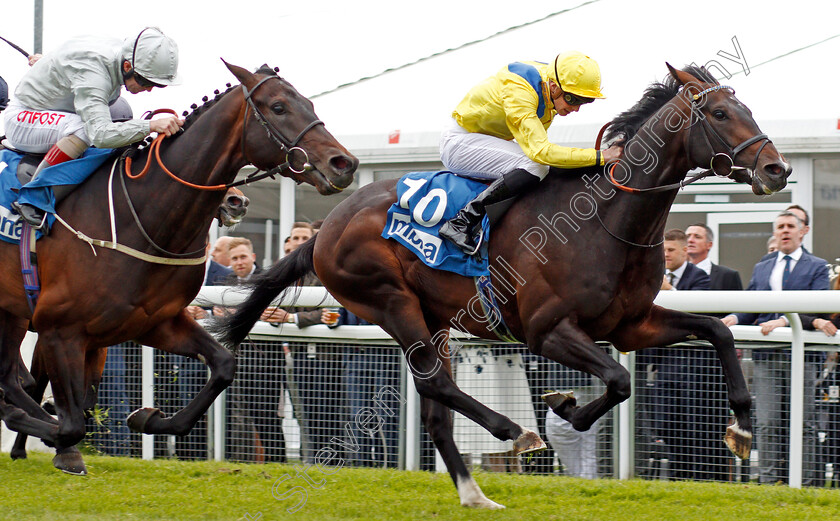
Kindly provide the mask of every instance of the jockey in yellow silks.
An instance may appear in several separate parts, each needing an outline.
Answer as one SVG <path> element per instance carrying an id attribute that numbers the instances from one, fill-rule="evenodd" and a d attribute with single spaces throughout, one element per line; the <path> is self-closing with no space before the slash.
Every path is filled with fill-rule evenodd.
<path id="1" fill-rule="evenodd" d="M 566 52 L 558 55 L 552 63 L 528 62 L 514 62 L 472 88 L 453 111 L 451 121 L 442 134 L 440 145 L 441 158 L 445 167 L 452 172 L 482 174 L 496 179 L 488 187 L 440 229 L 440 235 L 450 240 L 468 254 L 474 254 L 478 248 L 472 237 L 474 228 L 479 225 L 486 213 L 485 206 L 513 198 L 538 184 L 549 173 L 549 167 L 572 168 L 601 165 L 620 156 L 621 149 L 617 147 L 601 150 L 564 147 L 550 142 L 546 131 L 556 116 L 565 116 L 579 110 L 582 105 L 602 98 L 600 69 L 595 60 L 578 52 Z"/>

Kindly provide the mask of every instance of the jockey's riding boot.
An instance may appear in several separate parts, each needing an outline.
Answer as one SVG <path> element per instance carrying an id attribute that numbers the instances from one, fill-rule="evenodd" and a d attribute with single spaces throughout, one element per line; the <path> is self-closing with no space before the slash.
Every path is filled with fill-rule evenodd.
<path id="1" fill-rule="evenodd" d="M 61 139 L 54 145 L 49 150 L 37 168 L 28 184 L 33 182 L 45 168 L 59 164 L 79 157 L 84 151 L 88 145 L 74 134 Z M 14 201 L 11 206 L 21 217 L 35 229 L 47 233 L 47 228 L 46 213 L 39 208 L 27 203 L 21 203 Z"/>
<path id="2" fill-rule="evenodd" d="M 512 199 L 539 183 L 540 178 L 523 169 L 515 169 L 492 182 L 487 188 L 465 206 L 458 214 L 443 225 L 439 231 L 439 235 L 454 243 L 466 254 L 473 255 L 477 252 L 479 245 L 473 239 L 473 230 L 479 225 L 486 214 L 488 206 Z"/>

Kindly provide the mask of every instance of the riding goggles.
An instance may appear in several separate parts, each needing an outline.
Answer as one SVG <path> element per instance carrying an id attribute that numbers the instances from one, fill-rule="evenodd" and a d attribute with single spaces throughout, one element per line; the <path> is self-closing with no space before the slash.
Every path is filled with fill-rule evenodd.
<path id="1" fill-rule="evenodd" d="M 577 96 L 567 92 L 563 92 L 563 98 L 568 105 L 576 106 L 591 103 L 594 101 L 594 98 L 589 98 Z"/>

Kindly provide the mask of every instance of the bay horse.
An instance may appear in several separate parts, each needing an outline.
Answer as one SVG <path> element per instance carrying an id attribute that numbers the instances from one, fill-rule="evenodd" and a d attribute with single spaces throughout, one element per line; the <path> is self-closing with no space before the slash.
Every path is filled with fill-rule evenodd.
<path id="1" fill-rule="evenodd" d="M 664 274 L 663 234 L 669 210 L 690 169 L 711 164 L 715 172 L 752 185 L 754 194 L 770 194 L 783 188 L 792 170 L 729 87 L 722 86 L 705 70 L 694 66 L 677 71 L 669 65 L 670 78 L 650 86 L 636 106 L 613 119 L 607 138 L 625 146 L 622 158 L 605 169 L 553 170 L 538 189 L 521 196 L 494 227 L 489 245 L 490 269 L 499 294 L 501 316 L 515 338 L 525 341 L 530 351 L 573 369 L 595 375 L 607 385 L 604 395 L 580 407 L 573 397 L 554 392 L 545 398 L 553 410 L 581 432 L 631 394 L 631 374 L 596 344 L 596 340 L 608 340 L 618 350 L 626 352 L 698 338 L 712 343 L 720 360 L 736 422 L 726 430 L 725 442 L 738 457 L 747 458 L 751 447 L 750 395 L 735 352 L 732 334 L 718 319 L 665 309 L 653 304 Z M 367 184 L 338 205 L 325 220 L 318 234 L 255 281 L 253 293 L 220 330 L 222 342 L 234 346 L 244 339 L 271 299 L 313 270 L 329 292 L 351 312 L 382 327 L 401 345 L 420 396 L 422 418 L 455 483 L 462 506 L 504 508 L 486 497 L 470 475 L 453 440 L 450 408 L 473 420 L 500 440 L 514 440 L 514 452 L 522 453 L 546 447 L 539 437 L 466 395 L 452 381 L 447 343 L 450 326 L 483 338 L 494 338 L 489 318 L 472 311 L 477 289 L 471 278 L 429 268 L 408 249 L 381 236 L 389 207 L 397 200 L 397 180 Z"/>
<path id="2" fill-rule="evenodd" d="M 26 368 L 23 359 L 19 361 L 19 376 L 22 386 L 28 395 L 38 403 L 42 402 L 49 380 L 41 350 L 36 349 L 33 353 L 30 369 Z M 240 190 L 232 186 L 227 190 L 222 203 L 217 210 L 216 216 L 219 226 L 232 227 L 240 223 L 246 214 L 250 199 Z M 83 404 L 85 412 L 93 410 L 97 402 L 98 390 L 101 382 L 106 360 L 108 348 L 103 347 L 96 351 L 89 351 L 85 357 L 96 357 L 84 366 L 92 373 L 84 375 L 89 391 Z M 18 433 L 10 453 L 11 459 L 23 459 L 27 458 L 26 445 L 28 435 L 24 433 Z M 115 420 L 121 421 L 122 417 Z"/>
<path id="3" fill-rule="evenodd" d="M 224 63 L 240 83 L 193 109 L 180 135 L 167 139 L 160 138 L 136 151 L 135 161 L 147 160 L 145 169 L 131 173 L 128 160 L 102 167 L 58 205 L 57 212 L 68 225 L 55 224 L 51 233 L 38 242 L 38 267 L 42 288 L 34 313 L 29 308 L 20 275 L 21 267 L 17 245 L 0 244 L 0 416 L 12 430 L 38 437 L 56 448 L 55 466 L 66 472 L 83 475 L 87 471 L 75 445 L 84 437 L 84 405 L 90 402 L 90 390 L 100 348 L 130 340 L 207 363 L 211 373 L 208 382 L 186 407 L 169 419 L 153 408 L 140 409 L 129 417 L 129 427 L 143 433 L 186 435 L 218 395 L 235 378 L 236 358 L 183 311 L 199 290 L 203 281 L 206 237 L 211 222 L 237 172 L 247 164 L 314 185 L 323 196 L 339 192 L 351 184 L 358 161 L 328 131 L 315 114 L 312 103 L 266 65 L 253 74 L 242 67 Z M 29 322 L 38 333 L 36 348 L 52 386 L 58 417 L 57 422 L 23 391 L 19 376 L 19 347 Z M 136 251 L 130 254 L 104 247 L 91 239 L 110 239 Z M 109 217 L 109 197 L 113 197 L 113 217 Z M 116 180 L 111 180 L 110 172 L 117 170 Z"/>

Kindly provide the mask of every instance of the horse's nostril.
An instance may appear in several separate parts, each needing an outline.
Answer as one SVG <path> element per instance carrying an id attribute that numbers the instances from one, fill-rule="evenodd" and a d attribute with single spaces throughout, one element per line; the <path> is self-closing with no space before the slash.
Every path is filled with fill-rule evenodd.
<path id="1" fill-rule="evenodd" d="M 765 168 L 771 175 L 776 176 L 786 176 L 790 174 L 791 170 L 790 166 L 785 163 L 773 163 L 766 166 Z"/>
<path id="2" fill-rule="evenodd" d="M 330 164 L 335 171 L 343 173 L 351 173 L 355 171 L 356 165 L 354 161 L 350 158 L 344 155 L 339 155 L 334 157 L 330 159 Z"/>

